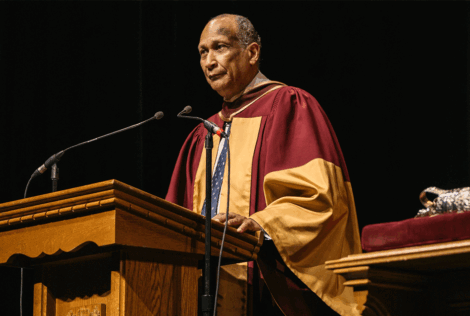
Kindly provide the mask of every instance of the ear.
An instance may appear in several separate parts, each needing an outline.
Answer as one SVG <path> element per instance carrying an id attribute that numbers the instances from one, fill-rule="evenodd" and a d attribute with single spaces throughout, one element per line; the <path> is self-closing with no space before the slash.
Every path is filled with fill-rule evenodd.
<path id="1" fill-rule="evenodd" d="M 249 56 L 249 62 L 252 66 L 253 65 L 257 64 L 258 61 L 260 56 L 260 47 L 255 41 L 247 46 L 246 51 L 248 52 Z"/>

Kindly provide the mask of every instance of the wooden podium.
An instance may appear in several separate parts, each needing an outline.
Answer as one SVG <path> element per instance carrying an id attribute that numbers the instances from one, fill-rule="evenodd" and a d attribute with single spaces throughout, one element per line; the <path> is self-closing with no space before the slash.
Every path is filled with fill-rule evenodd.
<path id="1" fill-rule="evenodd" d="M 198 305 L 198 279 L 202 272 L 198 268 L 198 261 L 204 257 L 204 217 L 188 210 L 116 180 L 111 180 L 7 203 L 0 204 L 0 265 L 34 268 L 34 316 L 60 316 L 197 315 Z M 233 262 L 255 260 L 263 239 L 259 234 L 240 234 L 229 226 L 224 245 L 224 258 Z M 212 222 L 212 255 L 218 256 L 223 229 L 223 224 Z"/>

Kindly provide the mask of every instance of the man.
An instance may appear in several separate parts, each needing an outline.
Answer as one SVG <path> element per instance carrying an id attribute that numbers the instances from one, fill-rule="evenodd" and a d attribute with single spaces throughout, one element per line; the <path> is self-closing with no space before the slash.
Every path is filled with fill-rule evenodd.
<path id="1" fill-rule="evenodd" d="M 219 315 L 326 315 L 330 314 L 357 315 L 352 290 L 343 286 L 343 279 L 324 269 L 325 261 L 339 258 L 361 251 L 357 221 L 351 187 L 345 163 L 334 132 L 326 116 L 316 100 L 305 91 L 268 79 L 259 72 L 260 38 L 249 20 L 244 17 L 224 14 L 213 18 L 202 31 L 199 44 L 200 63 L 207 81 L 224 99 L 221 111 L 209 119 L 230 134 L 231 163 L 229 225 L 237 227 L 239 232 L 264 230 L 268 237 L 260 251 L 257 263 L 227 266 L 221 276 Z M 200 124 L 190 134 L 182 148 L 175 168 L 166 199 L 205 215 L 205 154 L 203 150 L 206 131 Z M 214 219 L 224 223 L 227 197 L 226 145 L 216 137 L 214 141 L 213 157 L 217 157 L 214 166 L 216 182 L 222 181 L 212 200 Z"/>

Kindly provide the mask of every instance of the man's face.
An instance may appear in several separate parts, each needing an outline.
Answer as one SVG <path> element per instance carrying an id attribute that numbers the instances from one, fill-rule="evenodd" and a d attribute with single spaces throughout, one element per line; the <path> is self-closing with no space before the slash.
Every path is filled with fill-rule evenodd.
<path id="1" fill-rule="evenodd" d="M 250 64 L 250 52 L 242 47 L 240 45 L 236 36 L 237 25 L 233 18 L 228 17 L 224 17 L 212 21 L 207 24 L 202 33 L 198 47 L 200 55 L 200 63 L 206 79 L 212 88 L 225 98 L 228 99 L 240 92 L 252 80 L 253 74 L 253 63 Z"/>

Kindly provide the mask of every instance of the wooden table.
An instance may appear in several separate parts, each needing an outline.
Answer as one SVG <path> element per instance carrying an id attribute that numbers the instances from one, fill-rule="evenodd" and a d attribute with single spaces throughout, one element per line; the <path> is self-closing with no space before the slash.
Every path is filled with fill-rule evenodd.
<path id="1" fill-rule="evenodd" d="M 356 300 L 362 315 L 398 315 L 402 316 L 411 315 L 470 315 L 470 240 L 458 241 L 374 252 L 354 255 L 340 259 L 326 262 L 326 268 L 347 279 L 344 285 L 353 287 Z"/>

